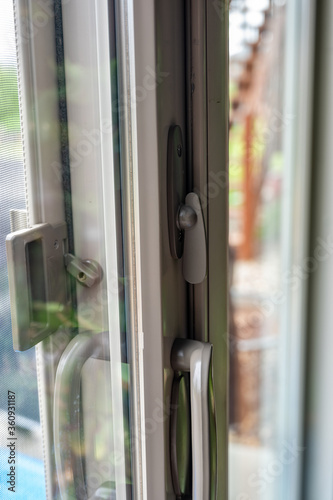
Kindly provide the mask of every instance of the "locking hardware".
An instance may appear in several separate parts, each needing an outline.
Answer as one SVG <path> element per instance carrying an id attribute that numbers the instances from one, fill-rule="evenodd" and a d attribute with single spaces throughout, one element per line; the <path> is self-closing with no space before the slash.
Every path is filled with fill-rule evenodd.
<path id="1" fill-rule="evenodd" d="M 197 215 L 194 209 L 191 207 L 187 205 L 181 205 L 178 212 L 177 217 L 177 221 L 176 221 L 178 229 L 181 230 L 186 230 L 190 229 L 196 224 L 197 220 Z"/>
<path id="2" fill-rule="evenodd" d="M 201 283 L 205 278 L 207 265 L 206 246 L 206 242 L 204 222 L 200 201 L 198 195 L 195 193 L 189 193 L 185 199 L 185 203 L 188 208 L 193 210 L 196 215 L 194 225 L 184 230 L 185 231 L 183 259 L 183 274 L 184 278 L 188 283 L 195 284 Z"/>
<path id="3" fill-rule="evenodd" d="M 199 197 L 196 193 L 190 193 L 186 194 L 185 156 L 181 129 L 178 125 L 170 127 L 168 137 L 167 180 L 168 220 L 169 237 L 170 251 L 173 258 L 178 259 L 182 258 L 184 279 L 191 284 L 196 284 L 200 283 L 205 279 L 207 266 L 207 258 L 205 228 L 202 210 Z"/>
<path id="4" fill-rule="evenodd" d="M 34 225 L 34 227 L 17 230 L 8 235 L 6 239 L 7 260 L 12 322 L 13 346 L 15 351 L 24 351 L 32 347 L 53 333 L 63 324 L 71 299 L 67 272 L 75 276 L 78 282 L 85 286 L 92 287 L 102 280 L 102 270 L 97 262 L 90 260 L 81 260 L 67 252 L 67 227 L 65 222 L 51 225 L 47 223 Z M 23 220 L 11 225 L 14 229 L 25 224 Z M 14 212 L 13 220 L 18 218 Z"/>
<path id="5" fill-rule="evenodd" d="M 83 260 L 68 253 L 64 255 L 66 269 L 78 282 L 84 286 L 88 287 L 92 287 L 100 282 L 102 278 L 102 270 L 100 265 L 96 261 L 90 260 Z"/>

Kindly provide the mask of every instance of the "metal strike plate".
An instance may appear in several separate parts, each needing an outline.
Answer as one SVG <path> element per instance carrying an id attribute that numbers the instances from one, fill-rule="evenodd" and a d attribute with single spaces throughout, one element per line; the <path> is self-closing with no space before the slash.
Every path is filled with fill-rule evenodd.
<path id="1" fill-rule="evenodd" d="M 68 300 L 66 272 L 64 264 L 64 257 L 67 235 L 67 231 L 65 221 L 55 225 L 45 223 L 11 233 L 6 237 L 6 244 L 13 337 L 13 346 L 15 351 L 24 351 L 34 346 L 57 330 L 63 320 L 60 316 Z"/>
<path id="2" fill-rule="evenodd" d="M 185 164 L 183 143 L 181 130 L 179 126 L 170 126 L 168 137 L 167 162 L 167 193 L 168 215 L 169 242 L 171 255 L 175 259 L 180 259 L 183 253 L 184 239 L 184 231 L 178 226 L 178 212 L 185 199 L 186 190 Z"/>

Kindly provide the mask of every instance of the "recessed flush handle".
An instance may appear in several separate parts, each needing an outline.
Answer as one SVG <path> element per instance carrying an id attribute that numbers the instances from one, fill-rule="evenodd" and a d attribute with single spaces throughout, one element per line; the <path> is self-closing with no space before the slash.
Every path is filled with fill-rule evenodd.
<path id="1" fill-rule="evenodd" d="M 8 235 L 6 239 L 9 284 L 11 307 L 13 346 L 15 351 L 24 351 L 32 347 L 56 331 L 62 322 L 63 311 L 68 304 L 66 275 L 63 260 L 63 249 L 66 243 L 67 235 L 67 229 L 64 221 L 54 225 L 46 223 L 36 225 L 31 228 L 18 230 Z"/>

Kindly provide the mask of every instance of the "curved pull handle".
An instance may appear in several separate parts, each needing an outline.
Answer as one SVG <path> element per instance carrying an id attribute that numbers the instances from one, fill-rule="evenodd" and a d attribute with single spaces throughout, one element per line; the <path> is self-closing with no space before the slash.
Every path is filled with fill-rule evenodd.
<path id="1" fill-rule="evenodd" d="M 182 339 L 176 339 L 173 345 L 171 353 L 171 363 L 172 367 L 175 371 L 190 372 L 191 417 L 192 433 L 192 472 L 193 476 L 192 495 L 193 500 L 206 500 L 210 498 L 210 461 L 209 438 L 209 405 L 208 401 L 209 385 L 209 377 L 212 349 L 211 344 L 192 340 Z"/>
<path id="2" fill-rule="evenodd" d="M 73 498 L 73 489 L 75 493 L 75 498 L 84 500 L 88 498 L 85 484 L 81 457 L 81 453 L 73 452 L 75 442 L 75 450 L 80 450 L 80 427 L 81 423 L 80 414 L 80 383 L 81 373 L 84 363 L 91 357 L 109 360 L 109 336 L 107 332 L 95 334 L 89 334 L 85 333 L 77 335 L 67 346 L 60 359 L 56 374 L 54 393 L 53 427 L 55 460 L 59 489 L 62 500 L 69 500 Z"/>

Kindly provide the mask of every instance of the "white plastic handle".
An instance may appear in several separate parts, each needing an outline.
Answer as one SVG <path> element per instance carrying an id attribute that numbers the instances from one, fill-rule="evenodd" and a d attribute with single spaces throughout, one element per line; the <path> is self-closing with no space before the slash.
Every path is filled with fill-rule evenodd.
<path id="1" fill-rule="evenodd" d="M 210 497 L 210 461 L 209 438 L 209 376 L 212 351 L 212 344 L 186 339 L 176 339 L 173 345 L 171 353 L 171 363 L 172 367 L 175 371 L 190 372 L 191 417 L 192 449 L 192 472 L 193 476 L 192 495 L 193 500 L 208 500 Z"/>
<path id="2" fill-rule="evenodd" d="M 80 386 L 81 372 L 84 364 L 89 358 L 96 357 L 109 360 L 109 337 L 107 331 L 97 334 L 79 333 L 67 346 L 61 357 L 57 368 L 54 392 L 54 416 L 53 425 L 55 461 L 60 495 L 62 500 L 70 500 L 74 498 L 84 500 L 88 499 L 85 484 L 82 463 L 81 453 L 73 453 L 73 444 L 75 443 L 75 448 L 80 450 Z"/>

